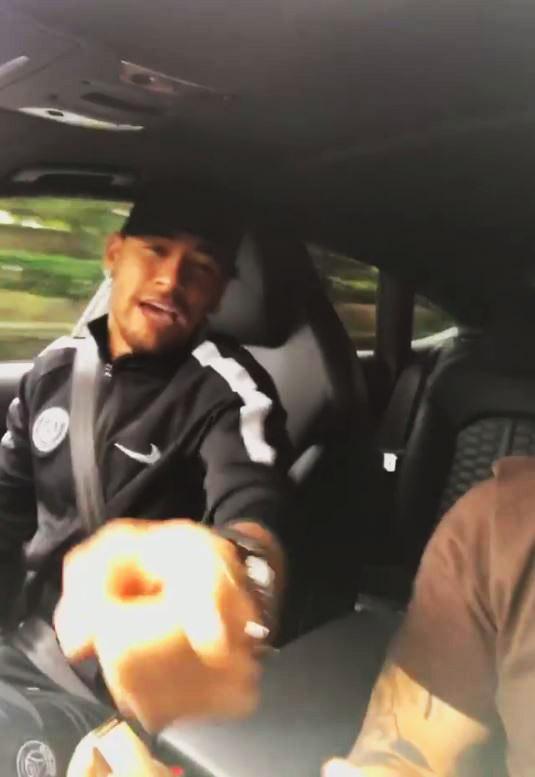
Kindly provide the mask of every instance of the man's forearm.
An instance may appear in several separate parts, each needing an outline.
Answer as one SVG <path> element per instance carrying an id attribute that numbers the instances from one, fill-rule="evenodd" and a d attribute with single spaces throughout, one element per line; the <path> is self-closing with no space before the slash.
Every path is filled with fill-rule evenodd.
<path id="1" fill-rule="evenodd" d="M 431 773 L 399 761 L 393 761 L 388 765 L 359 767 L 354 765 L 348 760 L 336 759 L 326 764 L 322 771 L 322 777 L 421 777 L 430 775 Z"/>
<path id="2" fill-rule="evenodd" d="M 356 773 L 368 777 L 431 777 L 444 777 L 455 772 L 464 754 L 471 748 L 484 742 L 491 733 L 488 728 L 445 703 L 420 685 L 395 664 L 387 663 L 377 680 L 361 732 L 349 757 L 349 761 L 356 767 Z"/>
<path id="3" fill-rule="evenodd" d="M 430 769 L 429 765 L 417 764 L 413 761 L 400 758 L 397 753 L 386 750 L 381 751 L 377 750 L 373 755 L 366 759 L 364 764 L 354 765 L 352 761 L 346 762 L 354 766 L 355 771 L 355 776 L 364 777 L 431 777 L 436 774 Z M 336 772 L 332 775 L 327 772 L 327 777 L 336 777 Z"/>
<path id="4" fill-rule="evenodd" d="M 417 736 L 411 735 L 411 728 L 418 714 L 424 719 L 426 715 L 426 706 L 432 703 L 426 691 L 410 681 L 399 668 L 387 663 L 382 671 L 374 688 L 365 720 L 360 734 L 350 755 L 350 761 L 360 768 L 361 774 L 371 777 L 384 777 L 392 775 L 400 775 L 414 777 L 433 774 L 428 758 Z"/>

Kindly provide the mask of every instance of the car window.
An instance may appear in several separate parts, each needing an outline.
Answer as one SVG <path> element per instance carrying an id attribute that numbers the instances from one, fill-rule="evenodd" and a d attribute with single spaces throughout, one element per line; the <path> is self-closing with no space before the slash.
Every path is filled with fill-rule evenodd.
<path id="1" fill-rule="evenodd" d="M 106 235 L 120 228 L 131 206 L 127 203 L 97 200 L 37 197 L 0 199 L 0 360 L 29 359 L 36 356 L 46 345 L 59 336 L 69 334 L 102 279 L 101 256 Z"/>
<path id="2" fill-rule="evenodd" d="M 423 344 L 422 341 L 426 341 L 439 342 L 442 336 L 445 338 L 455 334 L 457 322 L 449 314 L 427 299 L 423 296 L 417 295 L 415 301 L 413 321 L 413 345 Z"/>
<path id="3" fill-rule="evenodd" d="M 308 249 L 318 272 L 324 283 L 327 293 L 356 348 L 360 350 L 372 350 L 375 343 L 376 306 L 379 272 L 375 267 L 316 245 L 309 245 Z"/>

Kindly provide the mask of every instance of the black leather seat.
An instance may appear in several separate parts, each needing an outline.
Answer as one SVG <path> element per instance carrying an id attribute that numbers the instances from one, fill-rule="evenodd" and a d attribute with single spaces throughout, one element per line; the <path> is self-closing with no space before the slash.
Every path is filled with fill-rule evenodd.
<path id="1" fill-rule="evenodd" d="M 299 242 L 280 236 L 258 234 L 245 238 L 239 253 L 236 276 L 231 280 L 218 311 L 210 320 L 210 331 L 230 335 L 246 346 L 273 379 L 288 415 L 287 423 L 290 436 L 300 463 L 295 463 L 294 476 L 297 481 L 303 480 L 316 457 L 311 456 L 310 449 L 319 444 L 320 454 L 327 439 L 334 434 L 337 438 L 346 431 L 348 419 L 367 437 L 370 431 L 367 392 L 363 374 L 353 345 L 327 297 L 305 247 Z"/>
<path id="2" fill-rule="evenodd" d="M 293 460 L 290 473 L 296 485 L 294 540 L 293 591 L 297 598 L 290 619 L 295 627 L 297 609 L 308 627 L 351 606 L 354 601 L 358 576 L 358 550 L 365 548 L 367 534 L 373 530 L 372 521 L 378 460 L 371 446 L 371 419 L 364 376 L 353 345 L 327 297 L 306 250 L 301 243 L 282 236 L 259 233 L 245 239 L 239 254 L 237 276 L 229 285 L 219 312 L 211 321 L 212 330 L 235 337 L 247 348 L 272 379 L 287 415 L 287 428 L 293 447 Z M 312 603 L 308 613 L 303 613 L 303 596 Z"/>
<path id="3" fill-rule="evenodd" d="M 413 571 L 418 563 L 424 547 L 437 523 L 459 498 L 474 485 L 490 476 L 493 462 L 503 456 L 515 454 L 535 455 L 535 356 L 532 343 L 533 315 L 499 320 L 489 332 L 463 332 L 445 349 L 427 383 L 399 473 L 397 501 L 397 526 L 409 565 Z"/>

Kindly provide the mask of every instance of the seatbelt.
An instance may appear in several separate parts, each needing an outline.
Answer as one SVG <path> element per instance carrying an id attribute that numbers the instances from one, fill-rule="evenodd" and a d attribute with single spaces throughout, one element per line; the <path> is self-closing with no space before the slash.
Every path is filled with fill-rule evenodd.
<path id="1" fill-rule="evenodd" d="M 88 534 L 92 534 L 104 521 L 105 509 L 103 493 L 96 458 L 95 422 L 96 410 L 102 373 L 102 363 L 99 356 L 96 341 L 90 336 L 79 341 L 74 361 L 71 390 L 70 427 L 69 432 L 72 464 L 78 514 L 82 519 Z"/>
<path id="2" fill-rule="evenodd" d="M 383 467 L 385 471 L 392 473 L 396 472 L 400 458 L 403 456 L 424 385 L 427 372 L 422 364 L 416 362 L 407 366 L 402 372 L 397 382 L 381 424 L 377 439 L 377 445 L 383 456 Z"/>
<path id="3" fill-rule="evenodd" d="M 104 522 L 105 510 L 102 488 L 95 455 L 95 416 L 102 372 L 102 365 L 94 338 L 90 336 L 79 341 L 74 361 L 71 384 L 70 437 L 71 457 L 78 513 L 90 535 Z M 81 678 L 85 674 L 83 670 L 78 674 L 74 672 L 59 647 L 54 631 L 47 622 L 37 615 L 33 615 L 23 622 L 11 640 L 13 645 L 24 653 L 33 664 L 66 691 L 82 696 L 93 701 L 99 700 Z M 88 682 L 95 675 L 95 662 L 88 662 L 87 675 Z"/>
<path id="4" fill-rule="evenodd" d="M 32 616 L 21 624 L 11 639 L 11 644 L 23 653 L 39 670 L 67 692 L 94 702 L 99 701 L 97 697 L 68 663 L 60 648 L 53 628 L 41 618 L 37 616 Z M 93 667 L 91 667 L 88 679 L 93 676 Z"/>

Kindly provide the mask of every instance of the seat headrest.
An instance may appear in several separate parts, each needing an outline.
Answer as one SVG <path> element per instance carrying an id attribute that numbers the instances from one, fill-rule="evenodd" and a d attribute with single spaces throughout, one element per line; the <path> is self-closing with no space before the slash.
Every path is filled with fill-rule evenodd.
<path id="1" fill-rule="evenodd" d="M 286 237 L 254 233 L 245 236 L 239 250 L 235 276 L 230 280 L 219 307 L 209 320 L 209 331 L 215 334 L 231 336 L 243 344 L 272 347 L 282 344 L 303 319 L 305 302 L 310 286 L 316 281 L 306 250 L 301 243 Z"/>

